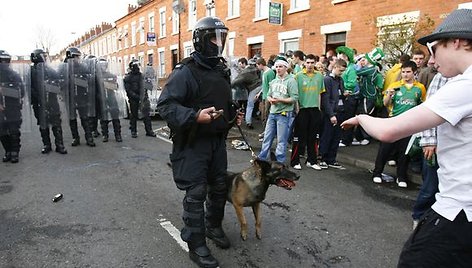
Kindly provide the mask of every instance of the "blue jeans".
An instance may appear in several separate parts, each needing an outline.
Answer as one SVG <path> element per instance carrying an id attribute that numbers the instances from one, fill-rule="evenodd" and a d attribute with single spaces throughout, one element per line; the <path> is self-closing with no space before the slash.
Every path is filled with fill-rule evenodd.
<path id="1" fill-rule="evenodd" d="M 246 124 L 252 124 L 252 114 L 254 109 L 255 99 L 256 94 L 260 92 L 261 87 L 257 87 L 250 92 L 249 93 L 248 97 L 246 110 L 245 117 Z"/>
<path id="2" fill-rule="evenodd" d="M 281 163 L 285 163 L 288 137 L 288 133 L 289 121 L 292 116 L 291 112 L 287 112 L 286 115 L 270 113 L 268 117 L 264 133 L 264 137 L 261 150 L 258 156 L 259 159 L 266 160 L 270 160 L 269 157 L 271 146 L 276 135 L 277 137 L 277 143 L 275 155 L 276 155 L 276 161 Z"/>
<path id="3" fill-rule="evenodd" d="M 438 185 L 438 175 L 437 173 L 438 165 L 434 166 L 430 166 L 427 164 L 427 160 L 423 159 L 422 173 L 423 177 L 423 183 L 418 193 L 417 199 L 413 208 L 412 219 L 416 220 L 420 219 L 423 214 L 435 203 L 435 193 L 439 192 Z"/>

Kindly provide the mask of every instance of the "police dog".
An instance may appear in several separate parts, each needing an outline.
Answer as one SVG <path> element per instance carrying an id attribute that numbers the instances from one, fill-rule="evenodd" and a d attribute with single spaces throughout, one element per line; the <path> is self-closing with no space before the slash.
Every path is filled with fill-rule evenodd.
<path id="1" fill-rule="evenodd" d="M 295 181 L 299 179 L 298 175 L 291 171 L 284 164 L 274 161 L 266 161 L 257 159 L 253 161 L 252 166 L 240 173 L 228 174 L 227 180 L 228 192 L 227 200 L 234 206 L 240 225 L 240 235 L 243 240 L 247 240 L 247 222 L 244 214 L 243 207 L 252 207 L 255 218 L 256 237 L 261 240 L 261 209 L 260 204 L 265 198 L 266 193 L 270 185 L 275 185 L 290 190 L 295 186 Z"/>

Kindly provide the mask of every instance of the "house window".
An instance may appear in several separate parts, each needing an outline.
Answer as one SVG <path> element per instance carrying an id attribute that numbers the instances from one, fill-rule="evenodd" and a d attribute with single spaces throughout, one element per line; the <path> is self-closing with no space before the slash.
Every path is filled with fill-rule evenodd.
<path id="1" fill-rule="evenodd" d="M 291 0 L 290 3 L 290 8 L 287 13 L 290 14 L 296 12 L 307 10 L 310 8 L 309 1 L 310 0 Z"/>
<path id="2" fill-rule="evenodd" d="M 309 7 L 309 1 L 307 0 L 291 0 L 291 4 L 290 8 L 293 9 L 300 9 Z"/>
<path id="3" fill-rule="evenodd" d="M 148 56 L 148 63 L 151 67 L 153 64 L 153 54 L 148 54 L 147 58 Z"/>
<path id="4" fill-rule="evenodd" d="M 143 44 L 145 41 L 145 36 L 144 21 L 144 17 L 140 18 L 138 30 L 140 38 L 140 44 Z"/>
<path id="5" fill-rule="evenodd" d="M 240 16 L 240 0 L 228 0 L 228 16 L 229 18 L 236 17 Z"/>
<path id="6" fill-rule="evenodd" d="M 160 20 L 159 26 L 160 24 L 160 33 L 159 37 L 161 38 L 166 36 L 166 10 L 165 8 L 161 8 L 159 11 L 160 16 L 159 20 Z"/>
<path id="7" fill-rule="evenodd" d="M 158 51 L 159 57 L 159 78 L 164 78 L 165 76 L 165 52 L 164 50 L 160 50 Z"/>
<path id="8" fill-rule="evenodd" d="M 255 18 L 258 19 L 268 18 L 268 9 L 270 0 L 256 0 L 255 13 Z"/>
<path id="9" fill-rule="evenodd" d="M 194 26 L 197 20 L 197 13 L 196 0 L 189 0 L 188 11 L 188 25 L 189 29 L 193 29 Z"/>
<path id="10" fill-rule="evenodd" d="M 180 21 L 179 19 L 179 15 L 174 9 L 172 12 L 172 34 L 176 34 L 179 33 L 179 25 Z"/>
<path id="11" fill-rule="evenodd" d="M 297 38 L 295 39 L 289 39 L 281 40 L 282 51 L 285 53 L 286 51 L 290 50 L 294 51 L 299 49 L 299 39 Z"/>
<path id="12" fill-rule="evenodd" d="M 184 58 L 187 57 L 189 57 L 191 53 L 193 50 L 193 45 L 192 41 L 188 41 L 183 43 L 183 48 Z"/>
<path id="13" fill-rule="evenodd" d="M 155 20 L 154 13 L 151 13 L 149 16 L 149 32 L 155 32 Z"/>
<path id="14" fill-rule="evenodd" d="M 346 32 L 340 32 L 338 33 L 334 33 L 326 34 L 326 44 L 325 51 L 331 51 L 329 50 L 335 51 L 337 47 L 342 46 L 344 46 L 346 43 Z"/>
<path id="15" fill-rule="evenodd" d="M 132 22 L 131 25 L 131 46 L 135 46 L 136 44 L 136 22 Z"/>
<path id="16" fill-rule="evenodd" d="M 124 26 L 124 31 L 123 35 L 124 43 L 124 48 L 128 48 L 128 25 Z"/>

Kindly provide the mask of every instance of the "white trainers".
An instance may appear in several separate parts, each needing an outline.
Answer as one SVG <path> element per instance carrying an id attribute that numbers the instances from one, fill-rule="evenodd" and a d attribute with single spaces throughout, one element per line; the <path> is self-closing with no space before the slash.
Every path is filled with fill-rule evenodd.
<path id="1" fill-rule="evenodd" d="M 346 146 L 343 142 L 339 142 L 339 145 L 337 146 L 342 147 L 346 147 Z"/>
<path id="2" fill-rule="evenodd" d="M 300 164 L 298 164 L 292 167 L 297 170 L 301 170 L 302 169 Z"/>
<path id="3" fill-rule="evenodd" d="M 395 166 L 396 165 L 396 161 L 394 160 L 390 160 L 386 163 L 390 166 Z"/>
<path id="4" fill-rule="evenodd" d="M 341 165 L 337 162 L 335 162 L 331 164 L 328 164 L 329 167 L 332 168 L 343 170 L 347 169 Z M 320 164 L 321 166 L 321 163 Z"/>
<path id="5" fill-rule="evenodd" d="M 402 188 L 407 188 L 407 183 L 404 181 L 398 181 L 398 178 L 397 180 L 397 185 Z"/>
<path id="6" fill-rule="evenodd" d="M 318 165 L 323 169 L 327 169 L 328 168 L 328 164 L 326 162 L 322 161 L 321 163 L 320 161 Z"/>
<path id="7" fill-rule="evenodd" d="M 351 145 L 355 146 L 360 145 L 362 144 L 358 141 L 357 140 L 353 140 L 351 143 Z"/>
<path id="8" fill-rule="evenodd" d="M 382 183 L 382 178 L 380 177 L 373 177 L 373 182 L 376 183 Z"/>
<path id="9" fill-rule="evenodd" d="M 361 143 L 359 144 L 364 146 L 369 144 L 371 142 L 369 140 L 365 139 L 364 139 L 360 142 Z"/>
<path id="10" fill-rule="evenodd" d="M 413 220 L 413 227 L 412 225 L 413 228 L 411 229 L 415 230 L 417 227 L 419 223 L 419 220 Z"/>
<path id="11" fill-rule="evenodd" d="M 306 164 L 307 167 L 312 168 L 316 170 L 322 170 L 322 168 L 317 164 L 312 164 L 308 162 Z"/>

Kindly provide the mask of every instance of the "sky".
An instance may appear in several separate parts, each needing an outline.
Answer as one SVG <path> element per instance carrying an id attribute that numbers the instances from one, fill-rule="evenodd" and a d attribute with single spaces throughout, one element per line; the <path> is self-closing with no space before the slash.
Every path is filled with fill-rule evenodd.
<path id="1" fill-rule="evenodd" d="M 128 4 L 137 5 L 137 0 L 24 0 L 3 0 L 0 10 L 0 50 L 5 50 L 11 55 L 29 55 L 36 47 L 36 42 L 39 38 L 37 32 L 50 33 L 54 41 L 50 53 L 55 54 L 72 42 L 83 35 L 96 25 L 101 25 L 102 22 L 107 22 L 113 25 L 116 20 L 126 15 Z"/>

